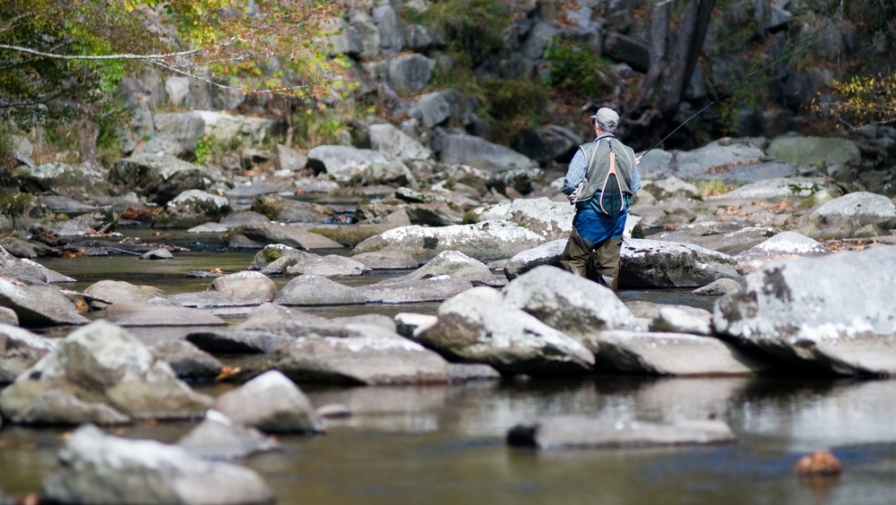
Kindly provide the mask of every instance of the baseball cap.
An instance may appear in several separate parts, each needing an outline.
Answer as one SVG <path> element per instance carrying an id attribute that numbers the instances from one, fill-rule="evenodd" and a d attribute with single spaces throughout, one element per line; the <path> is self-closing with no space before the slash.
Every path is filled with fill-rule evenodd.
<path id="1" fill-rule="evenodd" d="M 595 115 L 591 116 L 591 118 L 596 120 L 599 122 L 607 124 L 608 123 L 618 123 L 619 117 L 617 113 L 609 108 L 605 107 L 599 109 Z"/>

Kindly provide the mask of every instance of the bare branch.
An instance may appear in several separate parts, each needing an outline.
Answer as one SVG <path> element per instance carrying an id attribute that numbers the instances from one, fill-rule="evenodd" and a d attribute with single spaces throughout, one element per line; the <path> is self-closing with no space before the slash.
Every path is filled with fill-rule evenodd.
<path id="1" fill-rule="evenodd" d="M 126 53 L 106 55 L 69 55 L 45 52 L 19 46 L 0 44 L 0 49 L 4 49 L 8 50 L 41 57 L 63 60 L 81 60 L 92 61 L 115 60 L 133 60 L 152 61 L 193 55 L 202 53 L 210 50 L 210 48 L 203 48 L 186 51 L 169 53 L 143 55 Z M 237 38 L 230 38 L 216 47 L 224 47 L 234 42 Z"/>

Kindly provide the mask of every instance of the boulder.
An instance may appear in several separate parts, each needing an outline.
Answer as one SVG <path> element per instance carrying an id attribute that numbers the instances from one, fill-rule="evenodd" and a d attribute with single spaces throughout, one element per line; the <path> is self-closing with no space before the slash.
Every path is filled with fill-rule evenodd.
<path id="1" fill-rule="evenodd" d="M 725 223 L 709 221 L 679 226 L 675 231 L 661 232 L 650 236 L 651 240 L 685 243 L 695 245 L 729 255 L 735 255 L 763 242 L 776 232 L 772 227 L 746 226 L 740 222 Z"/>
<path id="2" fill-rule="evenodd" d="M 309 160 L 315 160 L 323 165 L 327 173 L 339 180 L 349 181 L 355 172 L 359 171 L 358 167 L 365 163 L 380 162 L 387 162 L 386 158 L 378 151 L 338 145 L 321 145 L 311 149 L 308 154 Z"/>
<path id="3" fill-rule="evenodd" d="M 405 278 L 384 280 L 374 284 L 358 287 L 357 291 L 370 303 L 413 303 L 443 301 L 474 286 L 470 281 L 460 278 L 454 278 L 448 275 L 438 275 L 440 276 L 415 279 Z"/>
<path id="4" fill-rule="evenodd" d="M 740 280 L 741 276 L 736 270 L 737 264 L 733 257 L 695 245 L 642 239 L 628 239 L 623 242 L 621 257 L 620 288 L 694 288 L 703 286 L 721 278 Z"/>
<path id="5" fill-rule="evenodd" d="M 757 374 L 769 370 L 769 363 L 745 354 L 732 345 L 715 338 L 690 334 L 663 332 L 646 332 L 618 330 L 596 333 L 582 342 L 595 352 L 595 371 L 648 375 L 693 376 L 721 376 Z"/>
<path id="6" fill-rule="evenodd" d="M 109 175 L 110 183 L 127 188 L 146 198 L 150 202 L 160 205 L 165 205 L 171 200 L 185 191 L 193 189 L 205 189 L 206 185 L 204 180 L 205 174 L 202 168 L 171 155 L 136 154 L 117 162 L 110 168 Z"/>
<path id="7" fill-rule="evenodd" d="M 432 158 L 432 152 L 418 141 L 402 131 L 390 123 L 382 123 L 371 125 L 368 129 L 372 148 L 381 153 L 388 159 L 393 160 L 426 160 Z"/>
<path id="8" fill-rule="evenodd" d="M 580 340 L 604 331 L 616 329 L 633 329 L 639 327 L 632 313 L 613 291 L 594 282 L 552 266 L 540 266 L 522 275 L 503 288 L 504 304 L 522 310 L 567 335 Z M 591 352 L 598 352 L 593 347 Z"/>
<path id="9" fill-rule="evenodd" d="M 715 281 L 692 292 L 696 295 L 705 296 L 722 296 L 740 291 L 741 287 L 741 283 L 732 279 L 724 278 Z"/>
<path id="10" fill-rule="evenodd" d="M 260 249 L 269 244 L 281 244 L 291 247 L 304 250 L 325 249 L 339 249 L 344 248 L 341 244 L 318 234 L 310 232 L 298 226 L 281 223 L 267 222 L 265 223 L 251 223 L 235 228 L 224 238 L 229 241 L 231 247 L 240 248 L 256 248 Z"/>
<path id="11" fill-rule="evenodd" d="M 150 440 L 136 440 L 107 435 L 94 425 L 80 426 L 68 439 L 59 454 L 60 468 L 45 478 L 40 489 L 41 501 L 63 504 L 131 505 L 223 505 L 272 504 L 276 501 L 273 493 L 254 470 L 230 463 L 205 461 L 190 453 L 187 449 Z"/>
<path id="12" fill-rule="evenodd" d="M 648 325 L 649 330 L 655 332 L 683 333 L 692 335 L 709 336 L 713 335 L 712 324 L 712 313 L 705 309 L 683 305 L 673 305 L 659 304 L 658 310 L 652 316 Z"/>
<path id="13" fill-rule="evenodd" d="M 846 138 L 794 137 L 780 137 L 773 140 L 767 148 L 767 153 L 783 161 L 796 165 L 819 167 L 829 166 L 858 165 L 861 160 L 861 153 L 854 142 Z"/>
<path id="14" fill-rule="evenodd" d="M 787 231 L 780 233 L 753 247 L 740 253 L 735 256 L 739 269 L 745 274 L 753 272 L 774 261 L 804 257 L 811 257 L 824 255 L 829 253 L 828 249 L 818 242 L 799 233 Z"/>
<path id="15" fill-rule="evenodd" d="M 388 85 L 393 89 L 399 91 L 417 92 L 425 88 L 430 79 L 432 71 L 435 67 L 435 61 L 421 54 L 414 53 L 412 54 L 402 55 L 388 60 L 387 81 Z"/>
<path id="16" fill-rule="evenodd" d="M 794 367 L 825 373 L 889 376 L 896 373 L 896 307 L 892 300 L 892 288 L 896 283 L 896 246 L 877 246 L 864 251 L 844 252 L 813 258 L 804 258 L 772 263 L 746 276 L 742 291 L 722 298 L 716 302 L 713 321 L 715 332 L 734 343 L 756 348 Z"/>
<path id="17" fill-rule="evenodd" d="M 447 363 L 441 356 L 393 332 L 377 328 L 369 328 L 362 336 L 339 337 L 303 337 L 280 348 L 256 365 L 257 370 L 278 370 L 298 383 L 315 383 L 365 385 L 426 384 L 449 382 Z"/>
<path id="18" fill-rule="evenodd" d="M 885 196 L 867 192 L 857 192 L 845 195 L 830 201 L 816 209 L 812 214 L 823 217 L 827 221 L 842 218 L 856 218 L 858 225 L 883 225 L 889 227 L 896 227 L 896 204 Z"/>
<path id="19" fill-rule="evenodd" d="M 188 333 L 185 339 L 201 350 L 214 354 L 264 354 L 272 352 L 281 346 L 293 341 L 295 338 L 270 331 L 258 330 L 222 330 L 211 329 Z"/>
<path id="20" fill-rule="evenodd" d="M 106 311 L 106 321 L 120 326 L 129 327 L 162 326 L 222 326 L 228 324 L 224 320 L 214 315 L 199 309 L 177 306 L 167 301 L 163 303 L 148 303 L 144 304 L 124 303 L 113 304 Z"/>
<path id="21" fill-rule="evenodd" d="M 226 392 L 216 399 L 213 408 L 239 423 L 255 427 L 269 433 L 320 433 L 324 431 L 324 426 L 307 397 L 297 386 L 279 371 L 269 371 L 247 382 L 237 389 Z"/>
<path id="22" fill-rule="evenodd" d="M 256 428 L 238 423 L 218 411 L 210 409 L 206 413 L 203 421 L 178 440 L 176 445 L 185 449 L 194 456 L 206 460 L 226 460 L 243 458 L 254 453 L 274 450 L 280 447 L 275 440 L 265 435 Z"/>
<path id="23" fill-rule="evenodd" d="M 496 172 L 500 172 L 512 169 L 527 169 L 538 168 L 537 162 L 507 147 L 492 143 L 480 137 L 464 134 L 448 134 L 439 138 L 441 144 L 440 161 L 446 164 L 459 164 L 468 165 L 485 170 Z"/>
<path id="24" fill-rule="evenodd" d="M 506 305 L 500 292 L 489 287 L 477 287 L 466 291 L 442 303 L 438 310 L 438 322 L 419 333 L 419 341 L 454 361 L 489 364 L 502 373 L 523 373 L 535 375 L 560 374 L 579 374 L 587 372 L 594 363 L 594 355 L 575 339 L 545 324 L 522 310 Z"/>
<path id="25" fill-rule="evenodd" d="M 505 263 L 504 268 L 505 275 L 508 280 L 512 281 L 519 276 L 533 269 L 543 265 L 547 265 L 560 266 L 559 259 L 566 246 L 568 239 L 564 238 L 551 241 L 533 248 L 519 252 L 513 256 Z"/>
<path id="26" fill-rule="evenodd" d="M 79 313 L 74 303 L 57 288 L 49 285 L 23 285 L 18 281 L 4 277 L 0 277 L 0 306 L 8 307 L 15 312 L 20 323 L 24 326 L 83 325 L 90 321 Z"/>
<path id="27" fill-rule="evenodd" d="M 227 197 L 211 194 L 207 192 L 195 189 L 190 189 L 178 195 L 168 202 L 163 212 L 153 217 L 153 228 L 174 228 L 187 229 L 211 221 L 217 221 L 233 210 Z"/>
<path id="28" fill-rule="evenodd" d="M 134 336 L 125 330 L 105 321 L 97 321 L 74 332 L 61 341 L 55 349 L 18 377 L 15 382 L 0 393 L 0 408 L 4 417 L 15 423 L 30 424 L 76 424 L 86 422 L 106 423 L 125 422 L 131 419 L 157 419 L 188 418 L 201 414 L 211 403 L 211 398 L 195 392 L 177 378 L 170 366 L 158 358 Z"/>
<path id="29" fill-rule="evenodd" d="M 408 253 L 399 251 L 388 251 L 385 250 L 358 254 L 351 258 L 374 270 L 387 270 L 414 269 L 419 266 L 418 261 Z"/>
<path id="30" fill-rule="evenodd" d="M 291 306 L 309 306 L 332 305 L 362 304 L 366 303 L 366 298 L 358 289 L 343 285 L 330 280 L 323 276 L 310 274 L 306 274 L 295 278 L 281 288 L 273 300 L 275 304 Z"/>
<path id="31" fill-rule="evenodd" d="M 149 346 L 150 350 L 156 358 L 168 363 L 178 378 L 189 381 L 210 381 L 215 379 L 221 372 L 224 366 L 219 360 L 187 341 L 181 340 L 167 340 Z"/>
<path id="32" fill-rule="evenodd" d="M 253 145 L 261 145 L 272 135 L 280 133 L 283 121 L 267 117 L 258 117 L 227 113 L 222 111 L 202 110 L 195 110 L 190 113 L 202 120 L 204 135 L 228 146 L 233 139 L 240 137 L 246 139 Z"/>
<path id="33" fill-rule="evenodd" d="M 495 280 L 491 271 L 485 264 L 458 251 L 448 250 L 440 253 L 417 270 L 401 278 L 405 280 L 418 280 L 434 278 L 442 276 L 448 276 L 455 279 L 468 281 L 472 283 L 487 284 L 494 284 Z"/>
<path id="34" fill-rule="evenodd" d="M 0 275 L 14 279 L 18 279 L 30 284 L 37 283 L 54 283 L 75 282 L 76 279 L 66 276 L 47 268 L 36 262 L 26 258 L 17 258 L 11 254 L 4 248 L 0 247 Z"/>
<path id="35" fill-rule="evenodd" d="M 344 337 L 355 336 L 363 336 L 369 326 L 378 327 L 394 332 L 395 324 L 392 318 L 379 314 L 368 314 L 356 316 L 340 317 L 330 319 L 287 307 L 273 304 L 264 304 L 256 310 L 246 319 L 233 329 L 240 331 L 263 331 L 275 333 L 285 336 L 297 337 L 310 335 Z"/>
<path id="36" fill-rule="evenodd" d="M 409 112 L 410 116 L 422 122 L 427 128 L 431 128 L 442 123 L 450 117 L 451 118 L 453 97 L 450 97 L 452 91 L 438 91 L 420 96 L 416 103 L 412 106 Z"/>
<path id="37" fill-rule="evenodd" d="M 272 301 L 277 294 L 278 290 L 275 284 L 268 276 L 256 271 L 242 271 L 236 273 L 222 276 L 215 279 L 212 283 L 210 289 L 222 293 L 232 300 L 243 304 L 256 305 Z"/>
<path id="38" fill-rule="evenodd" d="M 542 236 L 547 240 L 557 240 L 567 238 L 572 229 L 572 222 L 575 215 L 575 207 L 567 202 L 555 202 L 543 197 L 534 199 L 516 199 L 508 203 L 504 203 L 478 208 L 473 211 L 479 220 L 501 220 L 513 222 Z"/>
<path id="39" fill-rule="evenodd" d="M 728 201 L 736 199 L 751 201 L 758 200 L 771 203 L 788 202 L 794 204 L 812 196 L 820 191 L 833 189 L 831 183 L 820 177 L 781 177 L 767 179 L 744 185 L 723 194 L 704 198 L 707 202 L 723 204 Z"/>
<path id="40" fill-rule="evenodd" d="M 353 259 L 337 255 L 329 255 L 323 256 L 313 255 L 309 255 L 286 268 L 285 274 L 290 275 L 313 275 L 323 277 L 346 277 L 359 276 L 370 270 L 367 266 L 360 262 Z"/>
<path id="41" fill-rule="evenodd" d="M 91 285 L 84 289 L 83 294 L 91 298 L 90 304 L 94 309 L 101 309 L 106 308 L 114 303 L 127 303 L 136 304 L 149 301 L 154 298 L 162 298 L 165 296 L 163 291 L 156 287 L 145 285 L 135 285 L 124 281 L 106 280 L 101 280 Z"/>
<path id="42" fill-rule="evenodd" d="M 13 382 L 18 376 L 56 348 L 55 341 L 30 332 L 22 328 L 0 322 L 0 384 L 7 384 Z"/>
<path id="43" fill-rule="evenodd" d="M 722 421 L 708 420 L 683 420 L 670 423 L 656 423 L 637 421 L 607 421 L 594 419 L 586 416 L 554 416 L 543 418 L 531 424 L 519 424 L 510 429 L 507 436 L 508 445 L 530 447 L 544 450 L 559 449 L 633 448 L 646 447 L 720 444 L 736 442 L 736 437 L 728 425 Z"/>
<path id="44" fill-rule="evenodd" d="M 516 224 L 504 221 L 484 221 L 473 225 L 457 225 L 441 227 L 431 227 L 415 226 L 396 228 L 370 238 L 358 244 L 352 252 L 352 256 L 357 254 L 380 251 L 394 251 L 408 253 L 420 262 L 426 262 L 445 250 L 455 250 L 481 261 L 485 261 L 509 258 L 518 252 L 532 248 L 544 242 L 543 237 Z"/>

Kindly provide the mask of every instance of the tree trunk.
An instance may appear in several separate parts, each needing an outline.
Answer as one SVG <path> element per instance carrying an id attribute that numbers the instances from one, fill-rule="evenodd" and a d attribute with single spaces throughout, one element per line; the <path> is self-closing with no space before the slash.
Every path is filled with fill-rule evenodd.
<path id="1" fill-rule="evenodd" d="M 650 67 L 642 85 L 641 96 L 650 102 L 660 111 L 667 126 L 674 116 L 684 95 L 693 73 L 704 42 L 711 15 L 715 5 L 715 0 L 690 0 L 690 4 L 684 9 L 675 28 L 670 25 L 672 4 L 671 0 L 665 0 L 654 6 L 651 16 L 650 53 Z"/>

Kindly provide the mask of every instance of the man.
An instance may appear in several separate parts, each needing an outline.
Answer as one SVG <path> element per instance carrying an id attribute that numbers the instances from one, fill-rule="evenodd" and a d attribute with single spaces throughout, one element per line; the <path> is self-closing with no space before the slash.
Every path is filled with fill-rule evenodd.
<path id="1" fill-rule="evenodd" d="M 632 196 L 641 186 L 637 168 L 640 158 L 636 158 L 633 150 L 615 138 L 615 133 L 619 119 L 618 114 L 610 108 L 601 108 L 591 117 L 595 135 L 594 141 L 581 145 L 570 163 L 563 190 L 576 209 L 572 230 L 566 247 L 561 256 L 561 265 L 572 273 L 589 278 L 613 290 L 617 291 L 622 237 Z"/>

